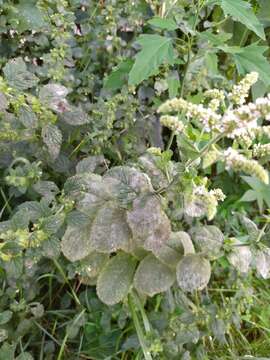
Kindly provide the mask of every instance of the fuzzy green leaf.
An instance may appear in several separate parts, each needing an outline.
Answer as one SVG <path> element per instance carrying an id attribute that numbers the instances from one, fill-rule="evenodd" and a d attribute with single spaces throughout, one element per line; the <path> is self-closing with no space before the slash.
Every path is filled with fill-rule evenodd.
<path id="1" fill-rule="evenodd" d="M 127 80 L 127 76 L 130 71 L 132 67 L 134 62 L 130 59 L 127 59 L 119 64 L 116 68 L 117 69 L 113 70 L 111 74 L 105 79 L 104 86 L 105 89 L 114 91 L 118 89 L 121 89 Z"/>
<path id="2" fill-rule="evenodd" d="M 129 291 L 132 285 L 136 264 L 134 258 L 127 254 L 123 253 L 118 253 L 115 257 L 111 258 L 101 272 L 98 278 L 97 285 L 97 294 L 101 301 L 108 305 L 113 305 L 118 303 L 125 298 Z"/>
<path id="3" fill-rule="evenodd" d="M 142 293 L 151 296 L 153 296 L 158 293 L 163 292 L 167 290 L 171 287 L 175 280 L 175 275 L 174 271 L 150 254 L 145 258 L 141 261 L 136 271 L 134 279 L 134 285 L 137 290 Z"/>
<path id="4" fill-rule="evenodd" d="M 172 39 L 158 35 L 141 35 L 136 42 L 142 46 L 141 51 L 136 55 L 136 59 L 134 64 L 130 72 L 129 77 L 129 85 L 137 85 L 143 81 L 156 73 L 161 65 L 165 63 L 173 64 L 174 60 L 174 53 L 172 43 Z"/>
<path id="5" fill-rule="evenodd" d="M 177 29 L 178 27 L 178 26 L 173 19 L 157 17 L 151 19 L 147 22 L 151 25 L 155 27 L 157 27 L 161 29 L 172 31 Z"/>

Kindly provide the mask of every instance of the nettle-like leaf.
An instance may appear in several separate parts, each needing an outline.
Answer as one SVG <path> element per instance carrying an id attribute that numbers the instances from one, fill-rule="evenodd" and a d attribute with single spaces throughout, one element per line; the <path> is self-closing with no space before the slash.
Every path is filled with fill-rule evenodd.
<path id="1" fill-rule="evenodd" d="M 151 154 L 146 154 L 139 157 L 139 162 L 142 166 L 145 172 L 149 177 L 155 189 L 161 188 L 165 188 L 168 186 L 169 182 L 166 176 L 157 166 L 155 162 L 155 157 Z"/>
<path id="2" fill-rule="evenodd" d="M 219 2 L 225 14 L 232 16 L 235 20 L 240 22 L 248 28 L 253 31 L 261 38 L 265 41 L 265 35 L 263 26 L 258 19 L 254 13 L 251 4 L 246 1 L 240 0 L 234 1 L 236 0 L 220 0 Z"/>
<path id="3" fill-rule="evenodd" d="M 92 245 L 97 251 L 107 253 L 115 252 L 116 250 L 121 249 L 128 251 L 130 251 L 132 244 L 131 240 L 132 236 L 131 232 L 126 222 L 126 215 L 125 211 L 120 209 L 113 203 L 107 203 L 99 209 L 93 222 L 91 229 L 91 241 Z"/>
<path id="4" fill-rule="evenodd" d="M 62 251 L 66 258 L 73 262 L 84 258 L 90 254 L 91 252 L 95 250 L 92 245 L 90 239 L 91 223 L 84 226 L 68 226 L 66 231 L 62 239 L 61 243 L 61 247 Z"/>
<path id="5" fill-rule="evenodd" d="M 215 259 L 220 256 L 221 251 L 224 241 L 224 237 L 220 229 L 213 225 L 207 225 L 203 226 L 199 226 L 191 229 L 191 234 L 193 239 L 195 243 L 199 248 L 207 257 L 211 259 Z"/>
<path id="6" fill-rule="evenodd" d="M 30 109 L 23 107 L 22 106 L 19 110 L 19 116 L 18 118 L 21 123 L 27 128 L 37 128 L 38 126 L 38 119 L 35 113 L 30 110 Z"/>
<path id="7" fill-rule="evenodd" d="M 134 200 L 133 205 L 133 209 L 127 212 L 127 221 L 132 231 L 133 237 L 137 245 L 143 247 L 147 250 L 155 252 L 163 246 L 169 239 L 171 231 L 170 222 L 166 214 L 162 209 L 160 201 L 156 196 L 152 195 L 145 195 L 141 196 Z"/>
<path id="8" fill-rule="evenodd" d="M 126 59 L 119 64 L 105 80 L 104 83 L 104 87 L 106 90 L 110 90 L 114 91 L 122 88 L 125 83 L 127 82 L 127 78 L 130 71 L 133 65 L 134 61 L 130 59 Z"/>
<path id="9" fill-rule="evenodd" d="M 81 108 L 69 105 L 67 109 L 64 110 L 61 114 L 61 119 L 68 124 L 71 125 L 75 126 L 82 125 L 89 123 L 90 120 L 88 114 L 82 109 Z"/>
<path id="10" fill-rule="evenodd" d="M 96 251 L 94 251 L 86 257 L 80 261 L 79 265 L 78 266 L 78 272 L 81 276 L 91 278 L 96 278 L 109 259 L 109 255 L 108 254 L 100 253 Z"/>
<path id="11" fill-rule="evenodd" d="M 9 60 L 3 69 L 4 74 L 6 79 L 10 86 L 18 90 L 25 90 L 33 87 L 36 86 L 39 80 L 38 79 L 34 74 L 28 71 L 24 60 L 20 57 L 17 58 Z"/>
<path id="12" fill-rule="evenodd" d="M 102 270 L 98 278 L 97 285 L 97 294 L 101 301 L 108 305 L 113 305 L 118 303 L 124 299 L 127 295 L 132 285 L 133 281 L 134 274 L 136 266 L 136 260 L 131 256 L 125 253 L 118 253 L 117 255 L 110 259 Z"/>
<path id="13" fill-rule="evenodd" d="M 174 63 L 174 52 L 172 44 L 172 39 L 158 35 L 145 34 L 140 36 L 136 42 L 143 47 L 141 50 L 136 56 L 136 60 L 129 74 L 129 85 L 137 85 L 143 81 L 156 73 L 161 65 L 165 63 L 170 64 Z"/>
<path id="14" fill-rule="evenodd" d="M 196 290 L 200 290 L 204 289 L 207 285 L 210 279 L 211 275 L 211 269 L 210 262 L 206 259 L 200 255 L 196 254 L 188 254 L 181 259 L 177 266 L 176 272 L 177 280 L 179 285 L 182 290 L 188 292 L 192 292 Z"/>
<path id="15" fill-rule="evenodd" d="M 46 124 L 42 129 L 42 138 L 48 149 L 48 151 L 52 159 L 55 160 L 58 156 L 59 155 L 62 142 L 62 134 L 59 128 L 55 125 L 51 124 Z"/>
<path id="16" fill-rule="evenodd" d="M 175 280 L 175 272 L 163 263 L 159 261 L 156 257 L 150 254 L 141 261 L 136 271 L 134 279 L 134 285 L 136 289 L 140 292 L 149 296 L 154 296 L 154 295 L 167 290 L 171 287 Z"/>

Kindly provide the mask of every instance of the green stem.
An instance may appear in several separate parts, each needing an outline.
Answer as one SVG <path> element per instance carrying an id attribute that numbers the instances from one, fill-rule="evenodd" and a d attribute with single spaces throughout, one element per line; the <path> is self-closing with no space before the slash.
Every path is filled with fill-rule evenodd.
<path id="1" fill-rule="evenodd" d="M 175 135 L 175 131 L 171 131 L 170 137 L 167 145 L 166 150 L 167 151 L 170 149 L 174 139 Z"/>
<path id="2" fill-rule="evenodd" d="M 139 340 L 144 356 L 145 360 L 153 360 L 150 352 L 145 341 L 145 337 L 141 327 L 139 319 L 136 312 L 135 303 L 134 305 L 132 294 L 129 294 L 128 297 L 128 303 L 131 313 L 134 324 L 137 334 Z"/>
<path id="3" fill-rule="evenodd" d="M 151 326 L 146 314 L 146 313 L 139 297 L 135 291 L 133 291 L 133 296 L 136 302 L 136 304 L 140 311 L 142 318 L 146 334 L 150 333 L 151 331 Z"/>

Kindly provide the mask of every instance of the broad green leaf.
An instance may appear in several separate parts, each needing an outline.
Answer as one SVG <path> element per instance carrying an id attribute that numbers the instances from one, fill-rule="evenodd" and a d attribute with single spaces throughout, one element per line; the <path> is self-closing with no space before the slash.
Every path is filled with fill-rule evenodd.
<path id="1" fill-rule="evenodd" d="M 225 14 L 231 16 L 235 20 L 240 22 L 244 25 L 249 29 L 256 33 L 259 37 L 265 40 L 265 35 L 263 26 L 258 19 L 254 13 L 251 5 L 249 2 L 241 0 L 220 0 L 220 4 Z"/>
<path id="2" fill-rule="evenodd" d="M 98 278 L 97 285 L 97 294 L 101 301 L 108 305 L 113 305 L 118 303 L 126 297 L 132 285 L 133 279 L 134 274 L 136 266 L 136 260 L 131 256 L 127 254 L 123 253 L 119 253 L 109 260 L 101 272 Z"/>
<path id="3" fill-rule="evenodd" d="M 61 247 L 62 251 L 66 258 L 73 262 L 84 258 L 90 254 L 94 249 L 91 243 L 90 238 L 90 230 L 91 224 L 83 227 L 81 226 L 68 226 L 64 235 L 61 242 Z"/>
<path id="4" fill-rule="evenodd" d="M 264 24 L 265 27 L 269 27 L 270 23 L 270 4 L 269 0 L 258 0 L 259 5 L 260 5 L 257 15 L 258 18 L 261 23 Z"/>
<path id="5" fill-rule="evenodd" d="M 208 258 L 213 259 L 214 259 L 220 256 L 220 255 L 224 240 L 224 237 L 220 229 L 213 225 L 207 225 L 203 226 L 199 226 L 192 229 L 191 230 L 191 235 L 195 243 L 199 248 Z"/>
<path id="6" fill-rule="evenodd" d="M 216 34 L 215 34 L 209 30 L 206 31 L 198 33 L 199 38 L 208 41 L 214 46 L 224 45 L 225 42 L 232 38 L 232 34 L 230 33 L 223 32 Z"/>
<path id="7" fill-rule="evenodd" d="M 211 273 L 211 269 L 210 262 L 206 259 L 200 255 L 196 254 L 190 254 L 183 257 L 177 266 L 176 272 L 177 278 L 178 283 L 181 289 L 186 292 L 192 292 L 196 290 L 200 290 L 204 289 L 207 285 L 210 279 Z"/>
<path id="8" fill-rule="evenodd" d="M 152 255 L 150 254 L 141 261 L 136 271 L 134 279 L 134 285 L 136 289 L 140 292 L 149 296 L 154 296 L 154 295 L 167 290 L 171 287 L 175 280 L 175 272 Z"/>
<path id="9" fill-rule="evenodd" d="M 157 17 L 151 19 L 147 22 L 151 25 L 155 27 L 157 27 L 161 29 L 172 31 L 177 29 L 178 27 L 178 26 L 173 19 Z"/>
<path id="10" fill-rule="evenodd" d="M 85 258 L 81 260 L 79 265 L 77 271 L 79 275 L 84 276 L 91 278 L 96 278 L 108 260 L 110 255 L 101 253 L 94 251 L 89 255 Z"/>
<path id="11" fill-rule="evenodd" d="M 43 13 L 40 11 L 36 3 L 36 0 L 20 0 L 18 5 L 17 3 L 15 8 L 16 12 L 15 14 L 20 23 L 19 22 L 19 27 L 20 31 L 24 31 L 28 30 L 30 31 L 35 30 L 37 31 L 42 29 L 46 24 Z"/>
<path id="12" fill-rule="evenodd" d="M 32 73 L 28 71 L 24 60 L 20 57 L 17 58 L 9 60 L 3 69 L 4 74 L 7 81 L 10 86 L 18 90 L 25 90 L 34 87 L 38 82 L 39 81 L 37 77 Z"/>
<path id="13" fill-rule="evenodd" d="M 136 42 L 142 46 L 141 51 L 136 55 L 136 59 L 134 64 L 129 74 L 129 85 L 137 85 L 143 81 L 156 73 L 161 65 L 165 63 L 173 64 L 174 60 L 174 53 L 172 43 L 172 39 L 158 35 L 141 35 Z"/>
<path id="14" fill-rule="evenodd" d="M 54 160 L 59 156 L 59 155 L 62 142 L 62 133 L 60 129 L 55 125 L 51 124 L 46 124 L 42 129 L 41 133 L 43 141 L 46 145 L 49 153 L 53 161 Z"/>
<path id="15" fill-rule="evenodd" d="M 268 86 L 270 85 L 270 64 L 266 57 L 262 54 L 269 48 L 265 46 L 261 46 L 254 44 L 248 46 L 243 48 L 239 48 L 238 52 L 236 51 L 233 55 L 239 74 L 243 75 L 250 72 L 254 71 L 258 72 L 261 80 Z"/>
<path id="16" fill-rule="evenodd" d="M 130 230 L 126 222 L 126 212 L 116 206 L 112 203 L 106 203 L 103 207 L 99 209 L 92 224 L 91 233 L 90 237 L 92 246 L 99 252 L 108 253 L 114 252 L 119 249 L 130 251 L 132 244 L 132 235 Z"/>
<path id="17" fill-rule="evenodd" d="M 133 202 L 133 209 L 127 212 L 127 221 L 132 231 L 133 237 L 135 242 L 138 247 L 143 247 L 147 250 L 155 252 L 159 250 L 169 239 L 171 231 L 170 222 L 167 216 L 161 207 L 160 200 L 156 196 L 152 195 L 146 195 L 138 198 Z"/>
<path id="18" fill-rule="evenodd" d="M 12 312 L 9 310 L 7 310 L 0 313 L 0 325 L 3 325 L 10 321 L 12 317 Z"/>
<path id="19" fill-rule="evenodd" d="M 240 200 L 238 201 L 247 202 L 251 202 L 256 200 L 257 198 L 257 193 L 253 190 L 247 190 Z"/>
<path id="20" fill-rule="evenodd" d="M 78 162 L 78 163 L 76 166 L 76 173 L 93 172 L 95 172 L 96 168 L 100 165 L 105 163 L 105 159 L 103 155 L 93 155 L 88 157 L 87 157 Z"/>
<path id="21" fill-rule="evenodd" d="M 38 127 L 38 119 L 35 113 L 30 110 L 30 109 L 23 107 L 22 106 L 19 110 L 19 121 L 27 128 L 34 128 Z"/>
<path id="22" fill-rule="evenodd" d="M 121 89 L 126 82 L 127 80 L 128 75 L 133 65 L 134 61 L 130 59 L 127 59 L 118 65 L 106 79 L 105 78 L 104 84 L 104 88 L 108 90 L 113 90 Z"/>
<path id="23" fill-rule="evenodd" d="M 241 176 L 242 179 L 252 188 L 254 192 L 253 195 L 257 194 L 256 195 L 256 198 L 259 208 L 262 213 L 263 210 L 263 203 L 265 202 L 270 209 L 270 196 L 269 185 L 266 185 L 256 178 L 248 176 Z M 249 195 L 250 197 L 250 192 Z"/>

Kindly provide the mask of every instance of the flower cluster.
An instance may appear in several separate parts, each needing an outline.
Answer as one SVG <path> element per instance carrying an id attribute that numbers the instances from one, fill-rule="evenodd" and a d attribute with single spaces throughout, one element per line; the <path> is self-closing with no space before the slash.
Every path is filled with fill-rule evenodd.
<path id="1" fill-rule="evenodd" d="M 206 98 L 210 98 L 211 100 L 208 105 L 209 108 L 214 111 L 217 111 L 221 103 L 225 100 L 225 96 L 224 92 L 218 89 L 210 89 L 205 92 L 204 95 Z"/>
<path id="2" fill-rule="evenodd" d="M 183 122 L 180 121 L 177 116 L 176 116 L 165 115 L 160 118 L 160 123 L 164 126 L 168 128 L 173 131 L 178 132 L 182 132 L 183 128 L 184 130 L 184 126 Z"/>
<path id="3" fill-rule="evenodd" d="M 268 173 L 256 160 L 251 160 L 240 154 L 235 150 L 231 148 L 228 148 L 224 153 L 224 159 L 226 166 L 227 170 L 231 169 L 238 172 L 242 171 L 248 174 L 256 177 L 266 184 L 270 183 L 269 182 L 269 178 Z"/>
<path id="4" fill-rule="evenodd" d="M 232 91 L 228 96 L 229 100 L 236 105 L 241 105 L 245 103 L 246 99 L 247 98 L 252 85 L 256 83 L 258 79 L 258 73 L 256 72 L 250 72 L 252 73 L 246 75 L 238 84 L 233 86 Z"/>
<path id="5" fill-rule="evenodd" d="M 258 158 L 268 156 L 270 155 L 270 143 L 266 144 L 258 144 L 254 145 L 253 150 L 253 156 Z"/>
<path id="6" fill-rule="evenodd" d="M 216 214 L 217 211 L 218 201 L 224 201 L 225 197 L 224 193 L 219 188 L 208 191 L 204 185 L 195 186 L 191 195 L 188 195 L 185 202 L 185 213 L 189 216 L 194 217 L 198 217 L 206 215 L 208 220 L 212 220 Z"/>

